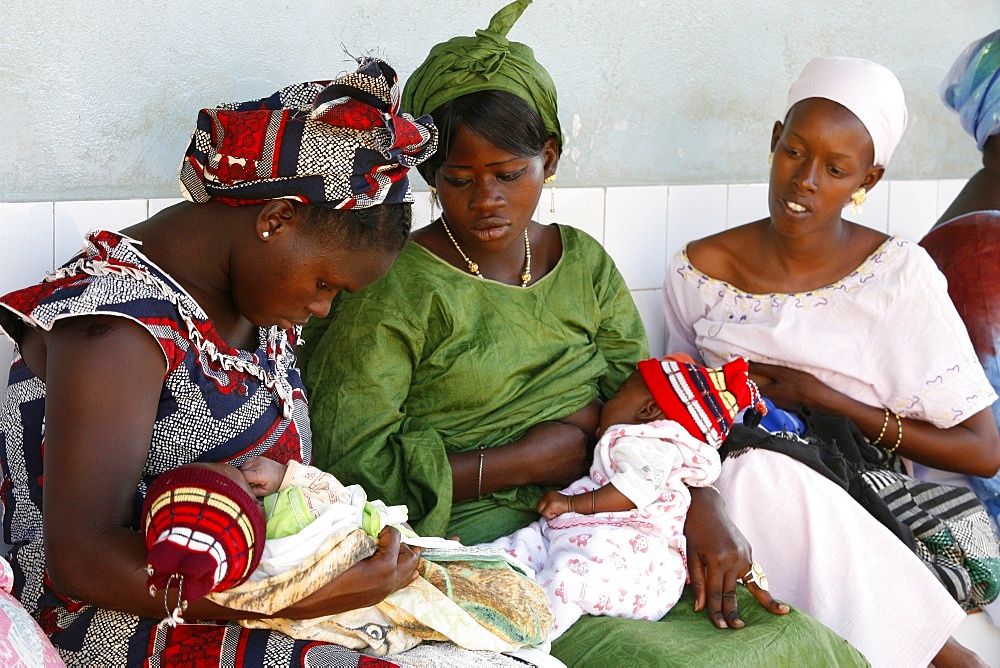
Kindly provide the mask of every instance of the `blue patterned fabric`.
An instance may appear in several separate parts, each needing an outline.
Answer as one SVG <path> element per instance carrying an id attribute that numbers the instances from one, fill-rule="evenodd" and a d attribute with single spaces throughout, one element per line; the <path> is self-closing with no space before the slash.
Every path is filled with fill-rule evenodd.
<path id="1" fill-rule="evenodd" d="M 943 102 L 959 114 L 963 128 L 976 139 L 977 146 L 981 152 L 988 137 L 1000 132 L 1000 29 L 970 44 L 957 59 L 940 86 L 940 94 Z"/>

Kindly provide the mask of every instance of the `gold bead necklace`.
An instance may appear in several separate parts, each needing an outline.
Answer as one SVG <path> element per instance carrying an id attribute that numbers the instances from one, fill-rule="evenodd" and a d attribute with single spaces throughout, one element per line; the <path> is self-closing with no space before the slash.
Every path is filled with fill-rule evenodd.
<path id="1" fill-rule="evenodd" d="M 467 265 L 469 272 L 477 275 L 481 280 L 485 277 L 480 273 L 478 264 L 470 259 L 463 251 L 454 237 L 442 213 L 440 217 L 441 222 L 448 237 Z M 527 228 L 524 232 L 525 251 L 526 257 L 524 272 L 521 274 L 522 288 L 526 287 L 531 280 L 531 254 L 530 243 Z"/>

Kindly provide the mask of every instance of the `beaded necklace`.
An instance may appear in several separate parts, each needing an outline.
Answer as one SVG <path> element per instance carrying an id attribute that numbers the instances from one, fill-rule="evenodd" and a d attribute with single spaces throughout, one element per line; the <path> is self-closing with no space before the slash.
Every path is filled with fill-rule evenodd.
<path id="1" fill-rule="evenodd" d="M 469 272 L 476 275 L 481 279 L 485 279 L 479 270 L 478 264 L 470 259 L 462 250 L 447 224 L 443 212 L 440 220 L 448 237 L 467 265 Z M 531 254 L 530 243 L 527 228 L 524 232 L 525 251 L 526 257 L 524 272 L 521 275 L 522 283 L 521 288 L 526 287 L 531 280 Z"/>

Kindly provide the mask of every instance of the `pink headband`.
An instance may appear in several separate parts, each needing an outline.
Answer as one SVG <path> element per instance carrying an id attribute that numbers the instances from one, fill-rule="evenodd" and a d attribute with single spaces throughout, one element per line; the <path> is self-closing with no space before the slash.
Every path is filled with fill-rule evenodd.
<path id="1" fill-rule="evenodd" d="M 902 87 L 893 73 L 885 67 L 871 61 L 858 58 L 840 57 L 819 57 L 811 60 L 803 69 L 799 77 L 790 87 L 785 115 L 799 101 L 814 97 L 829 99 L 845 107 L 862 121 L 873 141 L 876 166 L 886 166 L 903 134 L 907 123 L 907 112 Z"/>

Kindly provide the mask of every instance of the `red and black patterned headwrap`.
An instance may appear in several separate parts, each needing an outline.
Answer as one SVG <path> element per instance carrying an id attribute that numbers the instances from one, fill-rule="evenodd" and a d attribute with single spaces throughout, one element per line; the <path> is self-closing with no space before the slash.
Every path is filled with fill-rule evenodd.
<path id="1" fill-rule="evenodd" d="M 436 150 L 438 131 L 428 115 L 417 119 L 400 111 L 396 72 L 383 60 L 368 57 L 360 59 L 358 70 L 332 81 L 306 82 L 289 86 L 262 100 L 225 104 L 199 112 L 197 125 L 181 166 L 180 181 L 183 197 L 198 204 L 214 199 L 236 206 L 283 198 L 310 204 L 345 209 L 413 201 L 407 176 L 408 169 L 426 160 Z"/>
<path id="2" fill-rule="evenodd" d="M 671 356 L 660 360 L 655 358 L 638 362 L 638 368 L 654 399 L 667 418 L 680 424 L 693 436 L 716 448 L 720 447 L 731 429 L 735 415 L 741 410 L 749 407 L 752 411 L 744 415 L 744 423 L 754 426 L 767 411 L 754 382 L 749 377 L 747 359 L 738 358 L 718 368 L 708 368 Z"/>

